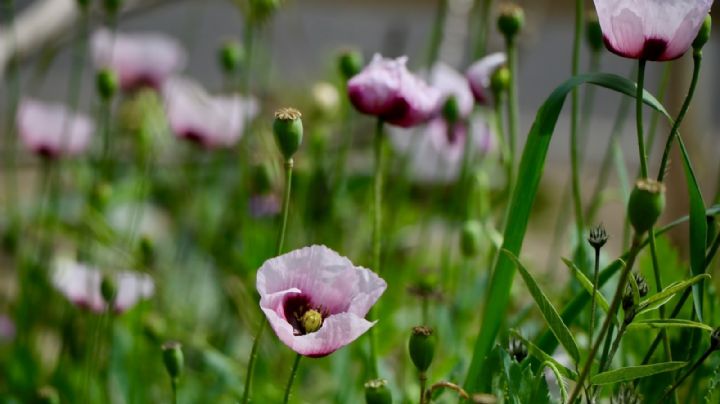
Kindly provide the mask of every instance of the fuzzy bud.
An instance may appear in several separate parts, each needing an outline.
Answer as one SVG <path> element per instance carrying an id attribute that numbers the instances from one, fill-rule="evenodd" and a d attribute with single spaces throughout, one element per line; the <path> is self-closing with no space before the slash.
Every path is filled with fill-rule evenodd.
<path id="1" fill-rule="evenodd" d="M 354 50 L 346 50 L 341 53 L 338 57 L 338 67 L 341 75 L 344 81 L 348 80 L 359 73 L 364 65 L 363 55 L 359 52 Z"/>
<path id="2" fill-rule="evenodd" d="M 392 404 L 392 395 L 390 390 L 387 385 L 387 381 L 383 379 L 374 379 L 376 380 L 371 380 L 365 383 L 364 387 L 365 391 L 365 398 L 367 404 Z"/>
<path id="3" fill-rule="evenodd" d="M 505 93 L 509 89 L 511 78 L 511 73 L 509 69 L 505 65 L 494 72 L 491 77 L 491 89 L 494 95 L 497 97 Z"/>
<path id="4" fill-rule="evenodd" d="M 162 346 L 163 361 L 166 369 L 171 379 L 175 381 L 180 377 L 183 371 L 184 362 L 184 358 L 181 344 L 178 342 L 173 341 L 164 343 Z"/>
<path id="5" fill-rule="evenodd" d="M 236 41 L 232 40 L 228 40 L 218 49 L 218 62 L 224 72 L 229 74 L 235 72 L 239 67 L 244 58 L 244 52 L 242 46 Z"/>
<path id="6" fill-rule="evenodd" d="M 509 342 L 508 351 L 509 355 L 518 363 L 522 362 L 528 355 L 528 350 L 524 343 L 520 339 L 516 338 L 511 338 Z"/>
<path id="7" fill-rule="evenodd" d="M 708 14 L 705 18 L 695 39 L 692 45 L 695 52 L 701 51 L 704 46 L 709 40 L 711 35 L 712 27 L 712 17 Z"/>
<path id="8" fill-rule="evenodd" d="M 286 160 L 291 159 L 302 143 L 303 135 L 302 115 L 298 110 L 291 108 L 284 108 L 279 110 L 275 114 L 275 119 L 273 125 L 273 130 L 278 147 Z"/>
<path id="9" fill-rule="evenodd" d="M 426 372 L 433 360 L 435 349 L 435 336 L 432 328 L 424 326 L 417 326 L 412 329 L 412 333 L 408 345 L 410 356 L 412 361 L 419 372 Z"/>
<path id="10" fill-rule="evenodd" d="M 113 303 L 117 294 L 117 287 L 115 281 L 112 276 L 108 275 L 103 275 L 101 282 L 101 295 L 106 303 L 109 305 Z"/>
<path id="11" fill-rule="evenodd" d="M 102 69 L 97 73 L 96 78 L 96 88 L 99 96 L 105 101 L 112 99 L 116 92 L 118 87 L 118 79 L 116 74 L 112 70 L 106 69 Z"/>
<path id="12" fill-rule="evenodd" d="M 500 14 L 497 21 L 497 25 L 499 30 L 505 37 L 507 41 L 512 41 L 523 28 L 525 18 L 523 9 L 515 4 L 506 4 L 500 8 Z"/>
<path id="13" fill-rule="evenodd" d="M 665 186 L 661 183 L 651 179 L 640 179 L 636 184 L 630 196 L 628 204 L 628 214 L 631 223 L 638 234 L 642 234 L 649 230 L 655 223 L 664 210 L 665 204 Z"/>
<path id="14" fill-rule="evenodd" d="M 598 52 L 602 50 L 604 46 L 603 36 L 600 24 L 597 15 L 593 13 L 587 16 L 585 31 L 587 44 L 593 51 Z"/>
<path id="15" fill-rule="evenodd" d="M 482 226 L 477 220 L 470 220 L 465 222 L 462 228 L 460 241 L 461 251 L 465 257 L 474 257 L 479 253 L 482 234 Z"/>

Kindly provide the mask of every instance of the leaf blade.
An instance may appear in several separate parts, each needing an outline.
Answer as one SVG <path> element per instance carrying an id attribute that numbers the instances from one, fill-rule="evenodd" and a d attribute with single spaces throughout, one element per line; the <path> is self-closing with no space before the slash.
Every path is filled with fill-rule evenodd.
<path id="1" fill-rule="evenodd" d="M 686 366 L 687 362 L 665 362 L 655 364 L 627 367 L 608 371 L 592 376 L 590 382 L 595 385 L 604 385 L 625 382 L 658 374 L 676 370 Z"/>

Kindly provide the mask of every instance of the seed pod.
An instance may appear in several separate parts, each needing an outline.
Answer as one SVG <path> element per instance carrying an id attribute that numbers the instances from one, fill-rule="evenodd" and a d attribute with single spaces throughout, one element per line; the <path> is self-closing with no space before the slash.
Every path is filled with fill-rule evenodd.
<path id="1" fill-rule="evenodd" d="M 163 361 L 166 369 L 171 379 L 176 380 L 181 376 L 184 364 L 184 358 L 181 345 L 179 342 L 171 341 L 172 342 L 167 342 L 162 346 L 163 356 Z"/>
<path id="2" fill-rule="evenodd" d="M 97 73 L 96 78 L 96 86 L 98 94 L 104 101 L 110 100 L 115 94 L 117 90 L 118 86 L 118 79 L 116 74 L 112 70 L 106 69 L 102 69 Z"/>
<path id="3" fill-rule="evenodd" d="M 594 12 L 587 17 L 585 29 L 586 39 L 587 43 L 592 50 L 596 52 L 602 50 L 604 44 L 602 30 L 597 16 Z"/>
<path id="4" fill-rule="evenodd" d="M 491 77 L 491 88 L 495 97 L 497 97 L 505 93 L 508 89 L 510 85 L 511 75 L 510 71 L 505 65 L 494 72 Z"/>
<path id="5" fill-rule="evenodd" d="M 101 281 L 101 295 L 106 303 L 109 305 L 113 303 L 117 294 L 117 287 L 114 280 L 112 276 L 108 275 L 104 275 Z"/>
<path id="6" fill-rule="evenodd" d="M 692 45 L 695 52 L 700 51 L 709 40 L 711 35 L 712 27 L 712 17 L 708 14 L 705 19 Z"/>
<path id="7" fill-rule="evenodd" d="M 433 360 L 435 349 L 435 339 L 432 328 L 424 326 L 417 326 L 412 329 L 412 334 L 410 338 L 408 347 L 411 359 L 418 371 L 422 372 L 426 372 Z"/>
<path id="8" fill-rule="evenodd" d="M 291 159 L 302 143 L 303 135 L 302 114 L 297 110 L 293 108 L 285 108 L 278 110 L 275 114 L 275 119 L 273 125 L 273 130 L 278 147 L 283 155 L 287 160 Z"/>
<path id="9" fill-rule="evenodd" d="M 479 253 L 482 234 L 482 226 L 477 220 L 469 220 L 462 226 L 460 242 L 462 254 L 466 257 L 474 257 Z"/>
<path id="10" fill-rule="evenodd" d="M 233 73 L 239 68 L 240 64 L 244 58 L 244 52 L 242 46 L 237 41 L 229 40 L 222 45 L 218 51 L 218 61 L 222 69 L 226 73 Z"/>
<path id="11" fill-rule="evenodd" d="M 664 210 L 665 204 L 665 185 L 652 179 L 640 179 L 636 184 L 630 196 L 628 204 L 628 214 L 631 223 L 638 234 L 642 234 L 649 230 L 655 223 Z"/>
<path id="12" fill-rule="evenodd" d="M 522 29 L 524 25 L 524 12 L 522 8 L 514 4 L 507 4 L 500 10 L 500 14 L 497 21 L 497 25 L 499 30 L 505 37 L 507 41 L 513 40 Z"/>
<path id="13" fill-rule="evenodd" d="M 364 64 L 363 57 L 361 53 L 354 50 L 346 50 L 341 53 L 338 57 L 338 67 L 342 78 L 346 81 L 358 74 L 361 70 Z"/>
<path id="14" fill-rule="evenodd" d="M 387 381 L 383 379 L 374 379 L 376 380 L 371 380 L 365 383 L 364 387 L 365 391 L 365 398 L 367 404 L 392 404 L 392 395 L 390 390 L 387 385 Z"/>

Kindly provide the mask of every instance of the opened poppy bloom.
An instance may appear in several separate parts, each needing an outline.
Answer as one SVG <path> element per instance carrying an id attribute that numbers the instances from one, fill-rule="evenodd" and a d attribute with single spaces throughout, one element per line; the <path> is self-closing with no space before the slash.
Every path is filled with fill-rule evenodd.
<path id="1" fill-rule="evenodd" d="M 103 274 L 100 270 L 75 261 L 63 259 L 56 263 L 52 277 L 52 285 L 75 305 L 89 310 L 96 313 L 104 313 L 107 308 L 107 303 L 103 297 L 101 289 Z M 151 297 L 154 293 L 154 282 L 149 275 L 132 271 L 108 272 L 112 278 L 116 287 L 116 293 L 112 304 L 113 310 L 116 314 L 124 312 L 142 300 Z"/>
<path id="2" fill-rule="evenodd" d="M 617 55 L 629 58 L 656 61 L 665 61 L 679 58 L 689 49 L 712 5 L 713 0 L 594 0 L 605 43 L 608 49 Z"/>
<path id="3" fill-rule="evenodd" d="M 189 140 L 207 148 L 213 148 L 230 147 L 236 144 L 242 135 L 248 120 L 252 120 L 258 113 L 258 102 L 253 99 L 247 99 L 238 95 L 228 96 L 211 96 L 196 82 L 180 77 L 173 77 L 167 81 L 163 89 L 167 116 L 171 127 L 176 136 Z"/>
<path id="4" fill-rule="evenodd" d="M 151 87 L 159 90 L 166 79 L 174 73 L 184 68 L 187 58 L 186 52 L 175 39 L 165 34 L 148 32 L 127 34 L 119 33 L 113 34 L 105 28 L 93 33 L 92 40 L 92 53 L 94 62 L 97 67 L 110 69 L 117 73 L 122 89 L 127 91 L 145 87 Z"/>
<path id="5" fill-rule="evenodd" d="M 499 52 L 485 56 L 470 66 L 466 72 L 466 76 L 473 95 L 477 103 L 483 105 L 489 105 L 492 101 L 492 93 L 490 88 L 492 76 L 496 70 L 506 64 L 507 58 L 504 53 Z"/>
<path id="6" fill-rule="evenodd" d="M 310 246 L 267 260 L 257 272 L 257 289 L 261 297 L 260 306 L 279 339 L 298 354 L 311 357 L 325 356 L 352 342 L 375 324 L 366 320 L 365 315 L 386 289 L 386 282 L 368 269 L 355 266 L 351 261 L 325 246 Z"/>
<path id="7" fill-rule="evenodd" d="M 348 92 L 350 100 L 357 110 L 365 114 L 376 116 L 393 125 L 404 127 L 411 127 L 425 122 L 434 117 L 440 108 L 440 93 L 408 70 L 406 66 L 407 56 L 396 59 L 388 59 L 376 54 L 371 62 L 359 73 L 348 81 Z"/>
<path id="8" fill-rule="evenodd" d="M 23 143 L 30 151 L 42 157 L 54 159 L 64 156 L 73 156 L 83 153 L 89 146 L 92 133 L 94 132 L 94 125 L 91 119 L 83 114 L 73 113 L 64 105 L 37 101 L 32 99 L 23 99 L 19 106 L 17 116 L 17 123 L 20 136 Z"/>

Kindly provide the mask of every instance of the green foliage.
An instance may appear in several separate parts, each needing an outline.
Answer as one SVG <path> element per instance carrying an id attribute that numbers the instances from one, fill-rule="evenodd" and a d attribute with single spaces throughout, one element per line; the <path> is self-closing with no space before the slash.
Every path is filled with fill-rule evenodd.
<path id="1" fill-rule="evenodd" d="M 673 371 L 684 367 L 688 364 L 685 362 L 668 362 L 649 365 L 635 366 L 621 368 L 597 374 L 591 378 L 591 382 L 596 385 L 614 384 L 651 376 L 658 374 Z"/>

